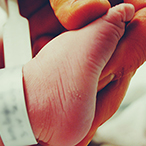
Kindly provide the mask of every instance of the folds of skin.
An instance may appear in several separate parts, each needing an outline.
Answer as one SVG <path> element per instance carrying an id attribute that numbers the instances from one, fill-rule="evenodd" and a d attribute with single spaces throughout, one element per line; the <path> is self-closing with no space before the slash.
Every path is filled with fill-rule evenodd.
<path id="1" fill-rule="evenodd" d="M 134 5 L 136 10 L 137 11 L 145 7 L 146 7 L 146 0 L 124 0 L 125 3 L 130 3 Z"/>
<path id="2" fill-rule="evenodd" d="M 126 38 L 124 41 L 124 36 L 122 40 L 124 45 L 125 44 L 127 48 L 122 51 L 124 47 L 117 47 L 117 48 L 114 54 L 118 54 L 119 56 L 120 57 L 112 56 L 116 59 L 121 57 L 121 58 L 121 62 L 120 62 L 120 58 L 118 62 L 119 64 L 115 66 L 114 65 L 116 64 L 109 63 L 113 61 L 112 57 L 108 64 L 104 70 L 102 74 L 100 79 L 101 81 L 111 73 L 111 69 L 116 74 L 116 78 L 106 86 L 105 82 L 105 87 L 97 93 L 96 112 L 94 120 L 94 121 L 91 128 L 89 132 L 86 136 L 78 145 L 83 146 L 87 145 L 87 144 L 91 139 L 95 132 L 98 127 L 116 111 L 125 94 L 126 91 L 130 80 L 135 71 L 140 64 L 144 61 L 145 61 L 145 58 L 141 57 L 141 55 L 144 56 L 144 55 L 138 52 L 143 52 L 143 48 L 141 51 L 141 47 L 144 48 L 145 42 L 144 36 L 145 32 L 143 30 L 146 28 L 144 27 L 145 21 L 143 12 L 146 10 L 142 9 L 143 7 L 145 2 L 141 0 L 133 1 L 134 0 L 129 1 L 124 1 L 126 2 L 133 3 L 136 8 L 137 12 L 134 18 L 128 26 L 126 30 L 125 36 L 129 36 L 132 40 L 129 42 L 126 42 Z M 121 54 L 125 54 L 129 47 L 134 48 L 137 43 L 135 53 L 137 49 L 137 52 L 140 54 L 138 55 L 134 53 L 133 54 L 133 58 L 132 58 L 127 61 L 125 59 L 125 64 L 121 64 L 124 65 L 125 69 L 123 74 L 121 76 L 120 73 L 120 67 L 119 69 L 120 64 L 123 61 L 123 55 L 121 56 Z M 73 26 L 72 28 L 73 22 L 70 27 L 70 24 L 68 28 L 69 29 L 74 29 L 82 27 L 84 24 L 79 22 L 77 22 L 77 25 L 75 22 L 75 27 Z M 105 14 L 110 6 L 108 2 L 106 0 L 106 4 L 105 8 L 103 5 L 103 7 L 105 11 L 102 11 L 96 14 L 101 14 L 101 15 Z M 95 19 L 99 17 L 99 15 L 88 21 L 88 19 L 83 22 L 86 24 L 85 25 L 89 23 Z M 121 2 L 120 0 L 111 0 L 111 3 L 114 5 Z M 79 18 L 75 16 L 73 17 L 65 19 L 68 20 L 67 22 L 75 20 L 74 18 Z M 33 41 L 38 39 L 39 35 L 35 34 L 33 34 Z M 127 68 L 127 64 L 129 66 L 129 62 L 134 66 L 129 68 L 132 68 L 126 71 Z M 133 60 L 135 60 L 135 55 L 136 57 L 137 63 L 136 65 L 132 63 L 130 62 Z M 34 120 L 34 124 L 35 123 L 41 124 L 41 120 L 40 122 Z M 136 30 L 138 32 L 134 34 L 134 36 L 132 30 Z M 85 14 L 80 10 L 80 17 L 82 16 L 81 14 Z M 136 42 L 138 42 L 133 45 L 133 38 Z M 91 7 L 89 8 L 93 8 L 91 3 L 88 1 Z M 102 101 L 106 101 L 104 105 L 103 106 Z M 61 26 L 61 29 L 59 24 L 58 27 L 62 30 L 63 30 Z M 33 5 L 31 5 L 30 10 L 31 11 Z M 103 113 L 101 116 L 100 113 L 101 110 Z M 86 10 L 87 7 L 82 7 Z M 131 27 L 130 27 L 131 25 L 133 29 L 132 29 L 130 32 Z M 122 46 L 122 42 L 121 45 L 119 42 L 119 46 Z M 27 2 L 30 4 L 31 0 Z M 53 33 L 52 37 L 54 37 L 54 31 Z M 129 55 L 128 58 L 124 58 L 126 59 L 130 58 Z M 25 2 L 26 1 L 22 1 L 21 3 Z M 140 34 L 138 31 L 141 30 Z M 74 12 L 73 14 L 78 14 Z M 56 15 L 59 19 L 59 14 L 58 16 Z M 136 17 L 136 15 L 141 17 Z M 53 21 L 57 21 L 56 19 Z M 121 53 L 117 53 L 121 51 Z M 117 71 L 116 73 L 116 69 L 117 67 Z M 38 126 L 42 126 L 44 125 L 40 125 Z M 32 21 L 29 22 L 32 23 Z M 34 37 L 37 36 L 37 38 Z M 132 56 L 130 53 L 130 50 L 129 53 Z M 85 11 L 88 12 L 90 11 Z M 51 29 L 54 30 L 56 29 Z M 40 33 L 39 31 L 38 34 Z M 127 43 L 129 44 L 128 46 Z"/>
<path id="3" fill-rule="evenodd" d="M 100 78 L 102 79 L 103 78 L 109 74 L 114 73 L 115 75 L 115 76 L 114 80 L 118 79 L 127 74 L 134 71 L 141 65 L 142 65 L 146 58 L 146 53 L 145 48 L 146 44 L 145 40 L 146 32 L 145 24 L 146 22 L 146 18 L 144 17 L 146 13 L 146 8 L 142 8 L 144 9 L 141 9 L 135 13 L 135 17 L 133 19 L 127 26 L 126 32 L 124 36 L 119 43 L 116 50 L 108 63 L 104 69 L 102 74 Z"/>
<path id="4" fill-rule="evenodd" d="M 97 96 L 96 107 L 96 111 L 94 120 L 92 126 L 90 130 L 86 136 L 77 146 L 87 146 L 87 145 L 92 139 L 98 127 L 112 116 L 116 111 L 119 107 L 127 90 L 128 86 L 132 76 L 133 76 L 133 73 L 130 74 L 125 76 L 115 81 L 113 81 L 100 91 L 98 92 Z"/>
<path id="5" fill-rule="evenodd" d="M 137 10 L 137 11 L 133 19 L 127 26 L 125 34 L 119 43 L 116 50 L 106 66 L 103 70 L 103 71 L 100 77 L 101 83 L 104 78 L 105 78 L 111 74 L 112 74 L 116 75 L 112 82 L 100 91 L 97 96 L 97 102 L 101 100 L 102 100 L 102 94 L 103 94 L 105 98 L 105 93 L 108 96 L 107 101 L 110 101 L 110 99 L 115 100 L 114 103 L 120 98 L 119 103 L 123 98 L 128 87 L 129 82 L 132 76 L 138 67 L 145 62 L 146 58 L 146 50 L 145 52 L 146 45 L 146 41 L 145 43 L 146 37 L 146 25 L 145 27 L 146 21 L 146 17 L 145 19 L 146 12 L 146 8 L 144 8 L 143 1 L 132 1 L 131 3 L 135 5 Z M 112 103 L 110 104 L 114 106 L 109 107 L 109 111 L 111 111 L 107 120 L 118 108 L 118 106 L 116 108 L 115 105 L 120 105 L 121 104 L 117 104 L 113 105 Z M 94 122 L 93 125 L 93 130 L 89 135 L 88 134 L 89 138 L 91 133 L 91 138 L 96 130 L 96 128 L 100 125 L 96 124 L 99 122 Z M 112 90 L 111 91 L 109 95 L 107 92 L 107 88 L 109 88 L 110 86 Z M 120 83 L 116 86 L 111 84 L 115 82 L 119 82 Z M 81 145 L 85 145 L 84 141 L 86 138 L 81 142 Z M 98 107 L 97 105 L 97 110 L 95 111 L 98 111 Z M 96 120 L 96 115 L 95 118 Z"/>
<path id="6" fill-rule="evenodd" d="M 82 27 L 106 13 L 109 8 L 110 8 L 110 2 L 109 4 L 108 0 L 50 0 L 50 3 L 52 7 L 53 8 L 56 15 L 64 27 L 69 30 L 72 29 L 77 29 Z"/>
<path id="7" fill-rule="evenodd" d="M 104 91 L 97 97 L 97 105 L 96 103 L 97 81 L 103 68 L 111 56 L 119 40 L 124 32 L 125 22 L 132 19 L 134 12 L 134 8 L 130 5 L 122 5 L 110 9 L 106 15 L 83 28 L 75 31 L 69 31 L 57 37 L 47 44 L 31 62 L 24 67 L 24 80 L 27 106 L 29 110 L 30 119 L 35 135 L 39 140 L 51 145 L 74 145 L 78 143 L 87 135 L 87 136 L 81 145 L 86 145 L 88 142 L 97 125 L 98 126 L 108 119 L 111 114 L 115 111 L 121 102 L 121 98 L 117 98 L 115 102 L 111 96 L 111 99 L 107 96 L 112 88 L 125 83 L 126 82 L 115 82 L 107 89 L 110 91 L 103 95 Z M 121 90 L 126 87 L 127 86 L 121 86 Z M 94 115 L 96 110 L 96 116 Z M 90 131 L 88 135 L 88 131 Z"/>
<path id="8" fill-rule="evenodd" d="M 127 25 L 125 34 L 119 43 L 113 55 L 106 66 L 103 70 L 101 75 L 100 78 L 99 88 L 100 92 L 98 92 L 97 97 L 97 106 L 96 113 L 98 113 L 98 110 L 102 109 L 104 111 L 105 109 L 105 115 L 106 119 L 110 118 L 118 108 L 126 92 L 130 80 L 133 75 L 138 67 L 145 61 L 146 57 L 146 53 L 145 49 L 146 45 L 146 25 L 145 27 L 146 21 L 146 17 L 145 19 L 146 12 L 146 8 L 144 8 L 146 5 L 146 1 L 144 0 L 127 0 L 123 1 L 126 3 L 130 3 L 134 5 L 136 10 L 136 13 L 132 21 Z M 98 114 L 98 119 L 96 115 L 91 129 L 87 136 L 84 139 L 79 145 L 85 145 L 87 144 L 89 139 L 91 139 L 94 134 L 94 133 L 100 124 L 99 124 L 98 120 L 102 121 L 102 120 Z M 83 25 L 78 22 L 78 25 L 75 24 L 77 23 L 73 23 L 75 20 L 71 18 L 74 16 L 74 18 L 78 20 L 82 20 L 83 19 L 78 19 L 73 15 L 67 15 L 67 17 L 70 16 L 65 20 L 71 20 L 65 22 L 69 22 L 69 27 L 65 27 L 69 29 L 74 29 L 82 27 Z M 106 98 L 107 102 L 112 102 L 108 105 L 102 105 L 102 107 L 100 107 L 100 102 L 105 99 Z M 111 4 L 114 5 L 123 2 L 120 0 L 110 0 Z M 109 79 L 106 80 L 107 77 L 114 74 L 114 78 L 110 84 L 107 83 L 109 83 Z M 101 14 L 105 13 L 109 7 L 108 3 L 106 4 L 104 8 Z M 55 10 L 56 14 L 57 17 L 62 19 L 60 14 L 59 10 L 57 15 L 57 10 Z M 68 24 L 61 21 L 64 26 L 68 26 L 66 25 Z M 86 24 L 92 20 L 90 20 L 86 19 Z M 81 14 L 77 16 L 81 17 L 84 13 L 78 13 Z M 77 15 L 77 13 L 75 13 L 76 7 L 74 7 L 74 11 L 73 12 Z M 108 110 L 107 110 L 106 106 L 109 106 Z M 93 16 L 92 21 L 94 18 L 98 18 Z M 70 22 L 72 22 L 71 25 L 70 26 Z M 109 93 L 108 91 L 113 91 Z M 74 24 L 76 25 L 74 27 L 73 24 Z M 109 111 L 109 114 L 106 112 Z M 79 10 L 82 12 L 84 11 Z M 105 120 L 104 118 L 103 123 Z M 68 10 L 70 13 L 69 9 Z"/>

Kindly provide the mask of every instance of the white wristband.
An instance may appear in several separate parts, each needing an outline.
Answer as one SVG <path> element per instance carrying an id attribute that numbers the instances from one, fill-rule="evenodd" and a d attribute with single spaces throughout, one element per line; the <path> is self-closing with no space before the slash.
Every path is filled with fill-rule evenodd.
<path id="1" fill-rule="evenodd" d="M 12 68 L 0 69 L 0 131 L 1 137 L 5 146 L 23 146 L 28 145 L 37 144 L 37 142 L 32 131 L 31 127 L 27 113 L 25 102 L 23 89 L 22 72 L 22 67 L 18 67 L 16 68 Z"/>

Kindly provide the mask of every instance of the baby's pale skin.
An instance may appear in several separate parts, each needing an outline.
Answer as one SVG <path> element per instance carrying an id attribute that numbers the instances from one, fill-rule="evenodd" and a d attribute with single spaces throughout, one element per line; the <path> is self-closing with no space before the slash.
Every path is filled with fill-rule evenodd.
<path id="1" fill-rule="evenodd" d="M 28 112 L 34 133 L 36 138 L 41 146 L 50 145 L 59 146 L 74 145 L 85 146 L 91 139 L 99 125 L 106 121 L 117 109 L 121 102 L 128 86 L 128 84 L 134 72 L 132 72 L 118 80 L 111 83 L 98 93 L 97 98 L 96 96 L 98 85 L 98 81 L 105 77 L 101 75 L 105 66 L 113 54 L 120 39 L 123 36 L 125 28 L 125 22 L 132 20 L 134 13 L 134 6 L 127 4 L 123 4 L 109 9 L 109 11 L 103 16 L 81 29 L 73 31 L 68 31 L 62 34 L 61 33 L 67 30 L 61 25 L 48 4 L 48 0 L 38 1 L 24 1 L 20 1 L 21 9 L 22 13 L 29 18 L 30 24 L 34 57 L 41 48 L 42 49 L 34 59 L 24 66 L 23 71 L 24 84 L 26 101 Z M 122 93 L 116 93 L 120 86 Z M 1 56 L 1 63 L 3 66 L 3 60 Z M 31 5 L 30 2 L 35 3 L 35 5 Z M 0 146 L 4 146 L 1 141 Z M 44 48 L 41 47 L 47 44 Z M 42 6 L 40 10 L 40 5 Z"/>
<path id="2" fill-rule="evenodd" d="M 124 33 L 125 26 L 125 22 L 131 20 L 134 14 L 134 7 L 129 4 L 123 4 L 109 9 L 107 14 L 81 29 L 73 31 L 68 31 L 55 38 L 46 45 L 33 60 L 24 66 L 23 70 L 26 99 L 30 119 L 34 133 L 39 142 L 43 145 L 45 144 L 57 146 L 80 145 L 86 145 L 89 138 L 82 142 L 85 144 L 79 144 L 80 141 L 92 131 L 94 121 L 98 126 L 109 117 L 111 113 L 104 112 L 110 108 L 106 106 L 104 111 L 99 108 L 102 105 L 107 105 L 105 101 L 96 104 L 97 82 L 104 67 L 110 58 L 114 51 L 118 42 Z M 115 104 L 119 103 L 119 101 L 115 101 Z M 95 118 L 95 112 L 97 113 Z M 99 97 L 99 99 L 103 96 Z"/>

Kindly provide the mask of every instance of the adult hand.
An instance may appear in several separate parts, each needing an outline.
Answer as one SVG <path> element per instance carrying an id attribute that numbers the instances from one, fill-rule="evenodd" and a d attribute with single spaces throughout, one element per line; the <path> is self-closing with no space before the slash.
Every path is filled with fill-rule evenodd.
<path id="1" fill-rule="evenodd" d="M 123 38 L 122 38 L 118 44 L 117 48 L 112 57 L 104 69 L 100 78 L 100 80 L 104 79 L 111 74 L 114 74 L 115 76 L 114 80 L 116 80 L 128 74 L 133 72 L 134 73 L 139 66 L 146 60 L 146 56 L 145 47 L 146 46 L 145 39 L 146 32 L 145 27 L 145 15 L 146 9 L 144 8 L 145 4 L 143 1 L 139 1 L 133 0 L 134 1 L 128 0 L 124 0 L 125 3 L 132 3 L 135 7 L 136 12 L 134 17 L 126 27 L 126 31 Z M 115 0 L 111 0 L 113 4 L 115 1 Z M 103 84 L 100 88 L 102 89 L 102 86 L 104 86 Z M 118 0 L 117 3 L 121 1 L 119 0 Z"/>
<path id="2" fill-rule="evenodd" d="M 124 35 L 118 44 L 116 50 L 103 70 L 99 80 L 99 84 L 98 89 L 102 91 L 98 92 L 97 101 L 101 106 L 97 107 L 96 111 L 101 110 L 102 110 L 102 114 L 105 113 L 105 117 L 107 114 L 107 120 L 118 108 L 125 94 L 128 87 L 129 82 L 137 69 L 146 59 L 146 53 L 145 49 L 146 43 L 145 41 L 146 37 L 146 26 L 145 28 L 146 21 L 145 17 L 146 9 L 145 7 L 146 3 L 142 0 L 136 1 L 138 0 L 124 0 L 124 3 L 130 3 L 134 5 L 135 7 L 136 12 L 133 19 L 130 21 L 126 27 L 126 31 Z M 98 117 L 93 124 L 93 132 L 88 135 L 89 137 L 94 135 L 94 132 L 98 126 L 98 121 Z M 112 82 L 110 82 L 107 86 L 109 75 L 113 75 L 115 76 Z M 117 0 L 110 0 L 113 5 L 117 3 L 121 3 L 121 0 L 115 1 Z M 101 104 L 104 100 L 107 101 L 105 105 Z M 108 107 L 109 115 L 107 113 L 107 109 L 104 107 Z M 118 103 L 119 100 L 119 105 Z"/>
<path id="3" fill-rule="evenodd" d="M 40 144 L 45 145 L 62 145 L 66 146 L 71 145 L 86 145 L 90 139 L 89 135 L 92 133 L 94 121 L 98 126 L 111 115 L 109 108 L 112 105 L 106 103 L 110 100 L 107 96 L 102 99 L 103 95 L 99 95 L 96 103 L 96 97 L 98 82 L 97 82 L 104 67 L 110 58 L 114 51 L 118 42 L 123 35 L 126 21 L 130 21 L 134 14 L 134 6 L 127 4 L 128 5 L 123 4 L 109 9 L 107 14 L 81 29 L 74 31 L 69 31 L 60 35 L 48 43 L 39 53 L 34 59 L 24 66 L 23 70 L 26 101 L 31 124 L 35 135 Z M 119 98 L 114 104 L 119 104 Z M 78 143 L 86 136 L 87 136 L 80 144 Z"/>
<path id="4" fill-rule="evenodd" d="M 48 1 L 49 0 L 40 0 L 42 1 L 36 0 L 19 0 L 20 10 L 21 14 L 29 19 L 31 34 L 32 44 L 32 48 L 33 56 L 35 56 L 43 46 L 56 36 L 66 30 L 60 23 L 54 14 L 54 13 Z M 3 46 L 2 41 L 2 34 L 0 37 L 0 68 L 3 68 L 4 66 Z M 95 14 L 97 18 L 100 14 L 101 15 L 106 12 L 109 6 L 110 5 L 103 7 L 105 6 L 101 3 L 103 2 L 97 2 L 96 6 L 100 5 L 99 6 L 103 5 L 102 8 L 97 11 L 99 12 Z M 0 145 L 2 145 L 2 141 L 0 139 Z M 84 7 L 83 7 L 79 10 L 84 9 Z M 95 17 L 94 13 L 92 13 L 94 16 Z M 1 28 L 0 28 L 1 31 L 3 29 Z M 94 5 L 94 9 L 96 8 Z M 90 1 L 89 2 L 90 4 Z M 87 3 L 86 4 L 87 6 Z"/>
<path id="5" fill-rule="evenodd" d="M 83 138 L 87 134 L 87 131 L 90 129 L 89 127 L 91 126 L 92 121 L 94 117 L 94 111 L 95 111 L 95 97 L 93 97 L 93 94 L 96 95 L 95 86 L 97 87 L 97 82 L 93 81 L 93 84 L 91 82 L 87 83 L 86 88 L 85 85 L 83 86 L 83 83 L 85 83 L 85 81 L 88 81 L 92 76 L 90 77 L 89 75 L 91 74 L 92 69 L 89 67 L 88 61 L 90 62 L 86 56 L 82 57 L 83 55 L 82 53 L 88 54 L 88 49 L 87 47 L 89 47 L 89 56 L 91 55 L 97 47 L 97 45 L 94 44 L 95 41 L 99 42 L 97 40 L 97 34 L 93 33 L 93 32 L 98 32 L 102 25 L 100 24 L 100 27 L 97 29 L 97 26 L 96 25 L 97 22 L 76 32 L 68 32 L 53 41 L 53 43 L 51 41 L 36 58 L 24 67 L 25 88 L 26 88 L 26 98 L 29 111 L 30 120 L 33 126 L 33 128 L 36 138 L 41 141 L 47 143 L 47 138 L 49 142 L 53 143 L 55 145 L 55 142 L 59 142 L 60 145 L 62 145 L 62 143 L 66 143 L 64 145 L 68 145 L 69 143 L 66 142 L 74 143 L 81 140 L 81 137 Z M 66 106 L 68 106 L 71 100 L 71 96 L 74 102 L 74 96 L 76 97 L 77 95 L 82 97 L 82 100 L 85 99 L 86 101 L 84 101 L 87 104 L 82 105 L 81 101 L 79 103 L 75 104 L 78 100 L 74 104 L 72 104 L 70 108 L 73 109 L 74 106 L 80 106 L 81 104 L 80 110 L 79 109 L 73 110 L 71 113 L 69 112 L 69 117 L 70 117 L 69 121 L 77 116 L 78 118 L 79 114 L 83 116 L 84 115 L 87 114 L 87 116 L 84 116 L 84 118 L 88 118 L 86 119 L 88 122 L 84 124 L 81 122 L 86 120 L 81 118 L 82 119 L 80 122 L 75 122 L 79 126 L 75 127 L 75 130 L 72 131 L 70 134 L 71 129 L 67 129 L 67 131 L 63 131 L 64 134 L 62 136 L 64 139 L 62 139 L 61 137 L 58 137 L 57 141 L 53 141 L 54 138 L 56 137 L 52 136 L 53 138 L 49 140 L 50 134 L 52 133 L 51 130 L 48 129 L 51 126 L 47 123 L 50 122 L 55 119 L 54 124 L 56 125 L 55 127 L 61 126 L 56 123 L 58 119 L 60 117 L 63 118 L 63 115 L 59 114 L 59 117 L 57 117 L 57 114 L 52 114 L 49 112 L 49 114 L 47 109 L 51 109 L 52 113 L 56 112 L 54 110 L 59 110 L 62 113 L 62 111 L 59 109 L 63 107 L 52 108 L 49 101 L 54 100 L 56 97 L 58 100 L 56 100 L 57 103 L 56 104 L 52 103 L 53 105 L 60 106 L 61 103 L 60 98 L 57 98 L 61 96 L 58 96 L 58 91 L 62 91 L 62 89 L 59 89 L 54 87 L 61 87 L 62 88 L 63 85 L 60 85 L 61 82 L 60 81 L 57 81 L 59 72 L 59 70 L 62 72 L 66 71 L 67 69 L 64 70 L 60 69 L 64 64 L 65 60 L 68 60 L 64 58 L 60 57 L 63 56 L 70 55 L 75 57 L 72 57 L 73 67 L 70 67 L 75 69 L 75 75 L 78 74 L 77 79 L 74 79 L 72 76 L 71 71 L 68 72 L 69 76 L 71 76 L 72 82 L 64 80 L 64 77 L 63 78 L 61 73 L 61 77 L 59 79 L 63 79 L 63 83 L 67 84 L 68 82 L 70 85 L 66 86 L 66 89 L 67 87 L 70 87 L 71 89 L 68 89 L 70 93 L 67 94 L 71 95 L 67 98 L 69 101 L 66 102 L 65 104 L 64 101 L 61 102 Z M 45 44 L 57 35 L 60 34 L 61 32 L 65 30 L 60 24 L 49 5 L 46 5 L 47 1 L 39 2 L 35 1 L 35 4 L 33 8 L 30 2 L 28 3 L 28 1 L 20 1 L 20 5 L 23 6 L 21 10 L 22 13 L 29 18 L 31 27 L 32 43 L 33 42 L 33 52 L 34 52 L 34 56 L 40 49 Z M 85 61 L 87 60 L 87 67 L 86 70 L 83 65 L 83 69 L 86 71 L 84 76 L 87 77 L 87 80 L 81 82 L 79 80 L 77 82 L 79 82 L 78 86 L 81 86 L 81 88 L 77 89 L 75 88 L 75 91 L 73 87 L 76 87 L 76 84 L 73 83 L 73 80 L 76 83 L 76 80 L 80 78 L 80 80 L 82 80 L 81 75 L 83 76 L 83 73 L 81 74 L 80 70 L 83 70 L 77 65 L 77 60 L 75 60 L 76 58 L 77 52 L 79 53 L 79 57 L 81 61 L 81 64 L 84 64 L 82 59 L 85 58 Z M 122 34 L 120 34 L 119 38 L 113 43 L 113 46 L 111 46 L 112 49 L 107 53 L 107 60 L 102 61 L 104 58 L 101 57 L 101 65 L 96 74 L 95 80 L 97 81 L 101 71 L 105 64 L 110 57 L 113 51 L 114 47 L 120 38 Z M 42 79 L 40 76 L 42 73 L 39 72 L 37 69 L 38 67 L 36 60 L 42 60 L 42 67 L 41 68 L 45 69 L 41 71 L 43 72 L 44 75 L 44 79 Z M 73 46 L 71 44 L 74 43 L 74 37 L 82 36 L 81 42 L 76 42 L 76 49 L 72 52 Z M 87 91 L 85 90 L 89 84 L 91 84 L 91 87 L 94 87 L 89 90 L 94 90 L 95 93 L 90 93 L 91 91 L 87 90 L 89 93 L 86 95 L 86 92 L 79 94 L 81 92 Z M 51 66 L 51 67 L 43 64 L 43 63 L 52 61 L 51 60 L 57 59 L 59 63 L 54 62 Z M 33 99 L 40 100 L 40 102 L 44 102 L 45 100 L 48 102 L 48 104 L 40 104 L 40 106 L 37 105 L 37 103 L 34 103 Z M 49 68 L 51 71 L 50 72 L 53 72 L 54 76 L 53 78 L 51 77 L 51 81 L 48 75 L 49 72 L 47 72 Z M 80 129 L 84 129 L 86 131 L 78 130 L 82 132 L 77 133 L 76 136 L 73 134 L 75 131 L 78 132 L 76 128 L 81 126 Z M 66 43 L 65 45 L 67 48 L 63 48 L 63 46 L 58 48 L 59 43 L 61 41 L 61 43 Z M 65 126 L 65 130 L 66 128 L 70 128 L 70 125 L 75 124 L 71 123 L 64 125 L 64 123 L 62 123 L 64 125 L 62 128 Z M 50 57 L 51 59 L 46 58 L 46 52 L 50 53 L 51 52 Z M 52 56 L 55 52 L 58 52 L 61 55 L 55 57 L 55 56 Z M 37 91 L 36 96 L 34 95 L 34 92 L 36 88 L 41 90 L 40 92 Z M 51 83 L 48 90 L 46 88 L 49 85 L 47 84 L 46 78 L 48 78 L 48 82 Z M 57 95 L 53 96 L 52 93 L 54 89 L 56 89 Z M 79 46 L 85 47 L 86 49 L 84 50 L 85 52 L 82 52 L 83 49 L 81 51 Z M 45 96 L 48 96 L 43 98 L 44 93 L 42 93 L 43 90 L 48 93 L 48 95 L 46 93 Z M 99 113 L 99 122 L 97 124 L 101 123 L 100 119 L 101 119 L 100 114 L 102 114 L 102 112 Z M 92 45 L 94 46 L 93 52 L 90 52 Z M 39 79 L 41 82 L 36 82 L 35 78 Z M 31 11 L 27 11 L 28 13 L 23 13 L 26 9 Z M 89 95 L 92 96 L 91 101 L 89 101 Z M 41 57 L 39 57 L 44 55 L 41 55 L 41 54 L 45 54 L 44 59 Z M 85 140 L 84 143 L 87 143 L 87 140 L 89 140 L 89 137 Z M 87 39 L 87 46 L 84 45 L 83 43 L 85 43 Z M 28 77 L 29 75 L 35 76 L 33 78 Z M 87 37 L 88 33 L 91 33 L 92 35 Z M 53 50 L 51 46 L 53 44 L 53 47 L 57 48 Z M 76 115 L 74 115 L 76 112 L 82 111 Z M 112 15 L 108 16 L 110 18 L 115 14 L 112 13 Z M 104 52 L 106 54 L 104 49 L 103 52 L 101 52 L 101 56 Z M 46 138 L 45 137 L 45 132 L 48 132 L 48 136 L 46 133 Z M 37 24 L 37 27 L 34 24 L 39 22 L 39 24 Z M 47 113 L 44 113 L 44 115 L 41 113 L 46 111 Z M 42 7 L 42 9 L 40 9 L 40 3 Z M 60 129 L 58 129 L 57 134 L 60 131 Z M 109 28 L 112 28 L 112 26 L 109 25 Z M 38 21 L 38 19 L 42 20 L 42 21 Z M 46 19 L 48 23 L 45 23 Z M 111 32 L 107 32 L 109 35 Z M 64 40 L 68 38 L 68 41 Z M 88 112 L 91 112 L 90 116 Z M 46 116 L 50 116 L 48 119 Z M 42 117 L 42 121 L 40 121 L 40 119 Z M 79 120 L 76 117 L 75 120 Z M 92 131 L 91 129 L 89 133 L 91 133 Z M 104 32 L 101 31 L 105 36 Z M 118 9 L 113 11 L 118 11 Z M 44 26 L 42 27 L 42 24 L 44 24 Z M 56 72 L 56 74 L 54 74 L 54 71 Z M 54 127 L 52 127 L 52 130 L 54 129 Z M 66 133 L 68 131 L 69 132 L 69 136 L 68 133 Z M 52 83 L 55 80 L 56 82 Z M 29 96 L 32 94 L 32 97 Z M 47 124 L 49 127 L 46 127 Z M 101 47 L 105 47 L 101 45 Z M 88 103 L 90 106 L 88 107 Z M 47 15 L 48 19 L 46 18 Z M 88 71 L 87 68 L 90 70 Z M 72 115 L 73 112 L 75 113 Z M 34 11 L 37 13 L 34 13 Z M 71 48 L 68 50 L 68 48 Z M 98 50 L 96 52 L 100 51 Z M 55 77 L 57 77 L 56 80 Z M 35 82 L 32 81 L 35 80 Z M 43 85 L 45 83 L 46 85 Z M 80 89 L 81 91 L 78 91 Z M 93 107 L 91 107 L 91 104 Z M 67 107 L 67 110 L 69 107 Z M 65 119 L 62 120 L 65 121 Z M 92 41 L 90 42 L 91 39 Z M 55 66 L 53 67 L 54 64 Z M 58 83 L 59 85 L 57 86 Z M 60 141 L 58 140 L 61 139 Z M 128 18 L 130 20 L 130 18 Z M 78 69 L 78 71 L 76 71 Z M 45 80 L 45 82 L 43 82 Z"/>

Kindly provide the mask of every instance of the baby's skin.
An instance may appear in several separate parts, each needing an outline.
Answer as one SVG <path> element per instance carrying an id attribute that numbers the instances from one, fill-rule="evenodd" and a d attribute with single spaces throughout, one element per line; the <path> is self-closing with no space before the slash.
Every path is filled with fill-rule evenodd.
<path id="1" fill-rule="evenodd" d="M 106 120 L 116 111 L 121 99 L 116 99 L 114 102 L 116 108 L 110 109 L 110 103 L 110 102 L 115 99 L 105 100 L 101 94 L 96 98 L 98 84 L 98 80 L 103 69 L 112 55 L 120 39 L 123 35 L 125 30 L 125 22 L 130 21 L 134 15 L 134 6 L 130 4 L 121 4 L 109 9 L 105 15 L 86 26 L 78 30 L 70 31 L 65 32 L 56 37 L 45 46 L 43 48 L 29 63 L 24 66 L 23 71 L 24 84 L 27 107 L 33 131 L 37 140 L 38 140 L 41 145 L 62 146 L 75 146 L 73 145 L 85 146 L 91 139 L 94 134 L 96 127 L 100 126 Z M 109 104 L 107 104 L 108 100 Z"/>

